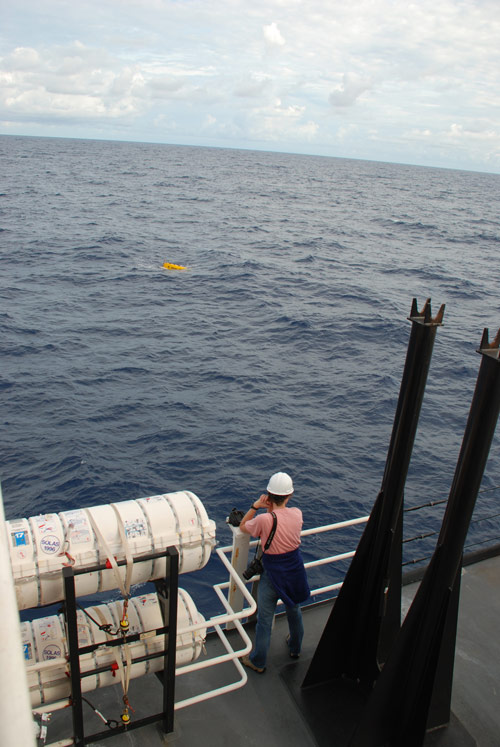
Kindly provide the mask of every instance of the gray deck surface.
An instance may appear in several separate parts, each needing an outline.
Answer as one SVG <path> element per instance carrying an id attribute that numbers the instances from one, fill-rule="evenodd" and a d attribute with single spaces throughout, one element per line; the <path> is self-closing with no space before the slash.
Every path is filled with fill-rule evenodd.
<path id="1" fill-rule="evenodd" d="M 304 610 L 305 636 L 302 657 L 297 662 L 290 660 L 284 641 L 287 631 L 286 618 L 277 618 L 273 635 L 267 672 L 262 675 L 249 671 L 247 684 L 239 690 L 175 712 L 175 731 L 166 737 L 155 724 L 93 743 L 112 747 L 134 745 L 148 747 L 170 744 L 174 747 L 231 747 L 319 747 L 329 744 L 341 747 L 345 742 L 336 736 L 334 727 L 328 735 L 320 723 L 307 723 L 307 717 L 296 704 L 300 701 L 300 685 L 330 611 L 330 604 Z M 463 572 L 452 703 L 453 716 L 450 726 L 426 737 L 425 746 L 454 747 L 500 747 L 500 597 L 498 590 L 500 575 L 500 558 L 496 557 L 465 568 Z M 224 665 L 196 674 L 176 678 L 176 700 L 236 680 L 234 665 Z M 159 711 L 161 707 L 161 685 L 153 674 L 131 682 L 129 698 L 138 718 Z M 87 698 L 109 718 L 119 719 L 121 708 L 121 689 L 116 686 L 87 694 Z M 71 714 L 67 711 L 55 713 L 50 724 L 47 744 L 71 734 Z M 86 735 L 102 731 L 105 725 L 86 706 Z M 338 705 L 333 697 L 327 704 L 325 724 L 335 724 Z M 403 609 L 407 609 L 417 585 L 403 588 Z M 217 639 L 210 638 L 207 644 L 208 653 L 221 646 Z M 240 647 L 238 634 L 232 633 L 235 647 Z"/>

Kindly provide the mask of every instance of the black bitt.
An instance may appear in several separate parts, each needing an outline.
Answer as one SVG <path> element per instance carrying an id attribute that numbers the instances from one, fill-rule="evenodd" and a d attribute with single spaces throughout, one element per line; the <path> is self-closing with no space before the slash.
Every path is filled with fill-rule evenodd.
<path id="1" fill-rule="evenodd" d="M 490 345 L 486 329 L 479 349 L 482 359 L 470 412 L 442 526 L 435 552 L 385 665 L 369 698 L 358 727 L 349 743 L 351 747 L 420 747 L 423 743 L 427 729 L 446 725 L 449 721 L 459 595 L 460 576 L 463 548 L 500 411 L 500 365 L 499 354 L 500 332 Z"/>
<path id="2" fill-rule="evenodd" d="M 302 688 L 310 688 L 342 678 L 361 683 L 367 689 L 371 688 L 400 628 L 401 588 L 401 549 L 403 492 L 415 436 L 437 328 L 442 324 L 444 305 L 432 319 L 430 301 L 428 299 L 420 313 L 414 298 L 410 316 L 412 327 L 396 413 L 381 488 L 341 589 L 303 682 Z"/>

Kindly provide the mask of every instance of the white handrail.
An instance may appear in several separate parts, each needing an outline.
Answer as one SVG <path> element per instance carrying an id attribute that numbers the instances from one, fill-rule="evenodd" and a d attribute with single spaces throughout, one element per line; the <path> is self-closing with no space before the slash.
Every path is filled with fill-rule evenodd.
<path id="1" fill-rule="evenodd" d="M 309 561 L 304 564 L 306 568 L 316 567 L 327 564 L 336 562 L 353 557 L 356 551 L 350 551 L 350 552 L 338 554 L 334 556 L 332 556 L 314 561 Z"/>
<path id="2" fill-rule="evenodd" d="M 369 515 L 368 515 L 354 519 L 343 521 L 302 530 L 301 529 L 300 537 L 309 536 L 314 534 L 318 534 L 357 525 L 368 523 Z M 225 553 L 232 551 L 232 545 L 217 549 Z M 250 540 L 249 547 L 256 547 L 260 540 Z"/>
<path id="3" fill-rule="evenodd" d="M 354 519 L 302 530 L 300 534 L 301 537 L 313 535 L 367 523 L 369 515 Z M 309 561 L 304 564 L 306 569 L 337 562 L 354 557 L 355 550 L 347 552 L 313 561 Z M 342 582 L 311 590 L 311 596 L 315 596 L 337 590 L 342 586 Z M 223 554 L 233 551 L 233 544 L 219 549 L 217 551 L 222 560 Z M 248 547 L 256 547 L 260 540 L 251 540 Z M 252 582 L 261 578 L 258 574 L 251 579 Z M 277 604 L 283 604 L 280 599 Z"/>
<path id="4" fill-rule="evenodd" d="M 228 685 L 214 689 L 181 701 L 177 701 L 173 706 L 176 710 L 210 699 L 242 687 L 247 681 L 247 676 L 239 660 L 243 656 L 251 651 L 252 643 L 240 621 L 254 614 L 257 607 L 256 602 L 222 550 L 218 548 L 216 552 L 229 573 L 231 580 L 212 586 L 226 610 L 226 614 L 215 616 L 201 624 L 192 625 L 178 630 L 178 634 L 189 632 L 202 628 L 214 627 L 227 652 L 228 653 L 207 660 L 186 665 L 176 668 L 176 676 L 202 670 L 215 665 L 232 661 L 239 675 L 239 679 Z M 235 613 L 221 589 L 229 587 L 231 581 L 235 582 L 249 606 Z M 234 650 L 222 630 L 221 625 L 229 622 L 233 623 L 245 644 L 242 649 Z"/>
<path id="5" fill-rule="evenodd" d="M 301 531 L 301 536 L 306 536 L 339 529 L 364 523 L 368 523 L 369 515 L 365 515 L 367 516 L 360 517 L 356 519 L 343 521 L 332 524 L 315 527 Z"/>
<path id="6" fill-rule="evenodd" d="M 225 555 L 234 550 L 234 544 L 216 549 L 216 553 L 230 574 L 230 581 L 217 584 L 212 586 L 226 610 L 225 614 L 215 616 L 204 622 L 183 628 L 177 632 L 181 634 L 204 628 L 214 627 L 228 653 L 207 660 L 182 666 L 176 669 L 176 676 L 191 673 L 216 665 L 232 661 L 241 676 L 240 680 L 228 685 L 175 703 L 176 710 L 217 696 L 243 686 L 247 680 L 246 675 L 238 659 L 251 650 L 252 644 L 241 623 L 241 619 L 250 617 L 256 611 L 256 602 L 249 592 L 245 584 L 233 567 Z M 307 536 L 362 524 L 367 522 L 369 517 L 365 516 L 359 518 L 308 529 L 302 531 L 300 536 Z M 229 588 L 233 581 L 250 606 L 237 611 L 233 610 L 222 590 Z M 233 650 L 222 630 L 221 624 L 233 623 L 237 629 L 245 645 L 243 649 Z M 348 559 L 354 556 L 355 550 L 305 563 L 305 568 L 311 568 Z M 312 597 L 338 590 L 342 586 L 341 582 L 310 590 Z M 258 541 L 251 541 L 248 536 L 248 542 L 250 547 L 257 545 Z M 260 576 L 255 576 L 253 580 L 257 580 Z M 282 604 L 282 600 L 278 600 L 278 604 Z"/>
<path id="7" fill-rule="evenodd" d="M 224 659 L 226 661 L 232 660 L 240 676 L 239 680 L 226 686 L 222 686 L 198 696 L 194 696 L 175 703 L 174 708 L 176 710 L 213 698 L 240 688 L 245 685 L 248 679 L 247 674 L 244 669 L 239 660 L 239 655 L 235 659 L 235 654 L 222 630 L 218 624 L 215 628 L 223 644 L 228 652 L 228 657 L 219 657 L 220 660 Z M 251 650 L 252 643 L 249 640 L 249 646 L 248 650 Z M 181 674 L 183 671 L 177 671 L 176 674 Z M 236 624 L 241 627 L 241 622 Z"/>

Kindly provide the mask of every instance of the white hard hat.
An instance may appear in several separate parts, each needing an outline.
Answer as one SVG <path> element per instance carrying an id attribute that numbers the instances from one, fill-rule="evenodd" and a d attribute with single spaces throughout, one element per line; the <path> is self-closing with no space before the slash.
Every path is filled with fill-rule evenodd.
<path id="1" fill-rule="evenodd" d="M 279 472 L 272 475 L 267 486 L 267 491 L 272 494 L 281 496 L 293 493 L 293 483 L 291 477 L 287 473 Z"/>

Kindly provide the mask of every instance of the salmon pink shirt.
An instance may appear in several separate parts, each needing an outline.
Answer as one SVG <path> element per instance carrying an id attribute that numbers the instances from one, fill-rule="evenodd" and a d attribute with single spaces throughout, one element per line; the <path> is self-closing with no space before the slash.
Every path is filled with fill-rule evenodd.
<path id="1" fill-rule="evenodd" d="M 290 508 L 286 507 L 275 511 L 277 519 L 277 526 L 275 534 L 267 554 L 281 554 L 294 550 L 301 544 L 300 535 L 303 523 L 302 513 L 300 509 L 293 507 Z M 264 546 L 272 528 L 273 522 L 273 518 L 270 512 L 259 514 L 252 519 L 245 522 L 245 529 L 254 537 L 260 537 L 262 546 Z"/>

